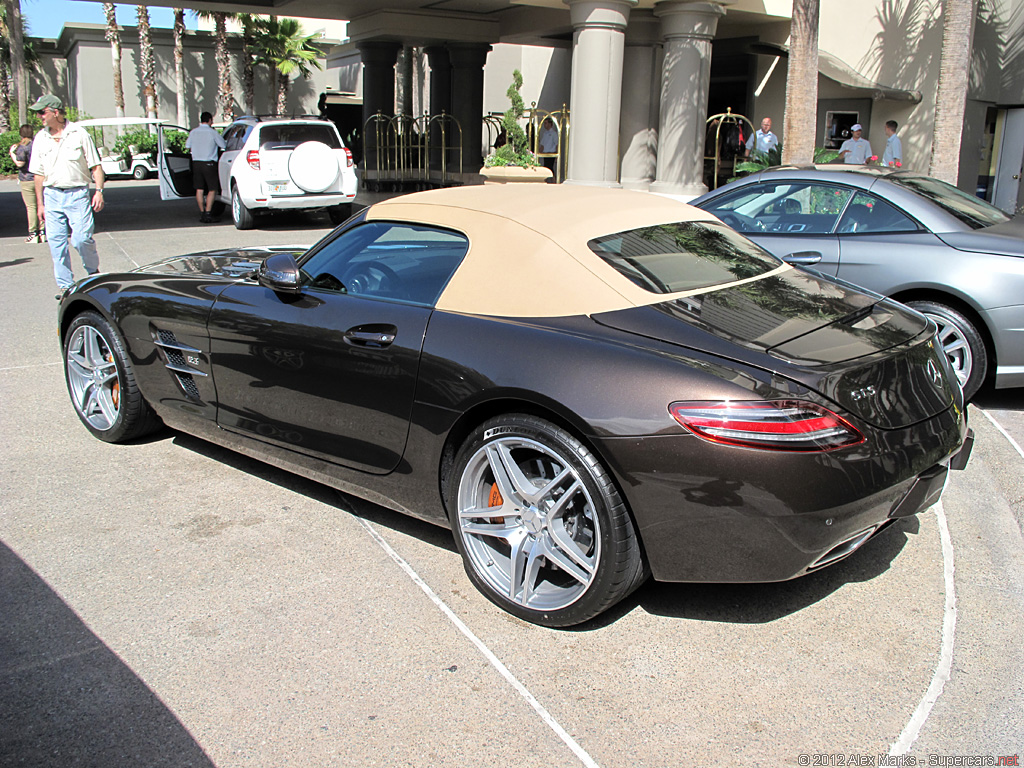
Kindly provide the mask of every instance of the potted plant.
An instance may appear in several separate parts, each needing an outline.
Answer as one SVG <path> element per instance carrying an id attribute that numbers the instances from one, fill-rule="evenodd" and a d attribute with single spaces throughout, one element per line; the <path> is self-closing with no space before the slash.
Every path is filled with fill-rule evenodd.
<path id="1" fill-rule="evenodd" d="M 502 126 L 507 142 L 486 158 L 484 167 L 481 172 L 485 179 L 485 184 L 493 184 L 513 182 L 545 182 L 553 175 L 549 169 L 539 165 L 535 156 L 529 149 L 529 140 L 520 123 L 524 113 L 524 104 L 519 91 L 523 83 L 522 73 L 517 68 L 513 73 L 513 81 L 506 93 L 510 101 L 510 106 L 503 115 Z"/>

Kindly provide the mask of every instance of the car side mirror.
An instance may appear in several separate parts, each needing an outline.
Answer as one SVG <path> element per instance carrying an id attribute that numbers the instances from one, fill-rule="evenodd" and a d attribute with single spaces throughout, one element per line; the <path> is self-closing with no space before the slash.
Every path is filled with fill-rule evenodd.
<path id="1" fill-rule="evenodd" d="M 260 265 L 257 271 L 257 279 L 259 284 L 276 292 L 298 293 L 300 289 L 300 271 L 292 253 L 276 253 L 265 259 Z"/>

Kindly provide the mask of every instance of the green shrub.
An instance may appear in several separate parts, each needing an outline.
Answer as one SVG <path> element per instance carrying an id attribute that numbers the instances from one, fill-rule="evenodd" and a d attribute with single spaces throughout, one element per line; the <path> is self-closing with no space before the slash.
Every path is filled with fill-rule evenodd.
<path id="1" fill-rule="evenodd" d="M 10 158 L 9 149 L 12 145 L 17 144 L 20 139 L 19 131 L 15 130 L 6 132 L 0 134 L 0 174 L 7 175 L 16 174 L 18 169 Z"/>

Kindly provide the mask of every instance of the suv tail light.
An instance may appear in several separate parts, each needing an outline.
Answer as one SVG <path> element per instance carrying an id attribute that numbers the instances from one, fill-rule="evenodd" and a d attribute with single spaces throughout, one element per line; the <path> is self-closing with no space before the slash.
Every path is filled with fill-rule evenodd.
<path id="1" fill-rule="evenodd" d="M 828 451 L 864 442 L 864 437 L 858 430 L 836 414 L 818 405 L 804 401 L 786 400 L 782 401 L 700 401 L 671 403 L 669 411 L 679 424 L 699 437 L 712 442 L 768 450 L 810 452 Z"/>
<path id="2" fill-rule="evenodd" d="M 260 170 L 259 150 L 249 150 L 247 153 L 246 158 L 248 165 L 255 170 Z"/>
<path id="3" fill-rule="evenodd" d="M 351 168 L 354 165 L 352 153 L 349 148 L 345 147 L 344 150 L 347 160 L 347 167 Z"/>

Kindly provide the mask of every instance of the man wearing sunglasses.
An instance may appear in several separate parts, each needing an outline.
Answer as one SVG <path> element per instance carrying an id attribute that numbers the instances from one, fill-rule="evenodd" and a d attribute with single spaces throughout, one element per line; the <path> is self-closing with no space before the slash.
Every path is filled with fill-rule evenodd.
<path id="1" fill-rule="evenodd" d="M 74 284 L 69 245 L 77 250 L 88 275 L 99 272 L 98 254 L 94 237 L 94 213 L 103 209 L 105 178 L 94 142 L 86 130 L 67 120 L 62 101 L 51 93 L 41 97 L 30 109 L 39 114 L 44 126 L 35 136 L 29 171 L 35 174 L 36 191 L 39 210 L 44 212 L 47 238 L 54 264 L 54 275 L 59 288 L 58 298 Z M 90 195 L 90 180 L 97 189 Z"/>

